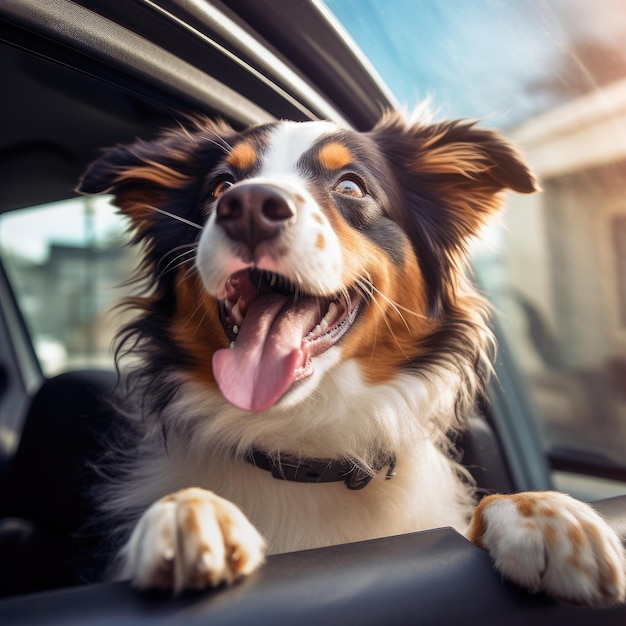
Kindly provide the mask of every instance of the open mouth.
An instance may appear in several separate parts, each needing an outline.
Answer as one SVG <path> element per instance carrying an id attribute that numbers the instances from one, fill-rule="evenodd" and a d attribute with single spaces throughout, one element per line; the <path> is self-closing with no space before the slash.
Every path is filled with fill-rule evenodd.
<path id="1" fill-rule="evenodd" d="M 220 302 L 220 313 L 224 330 L 231 343 L 230 348 L 216 352 L 213 358 L 213 372 L 222 393 L 233 405 L 247 410 L 262 411 L 272 407 L 294 383 L 313 374 L 312 358 L 322 354 L 341 339 L 358 317 L 362 299 L 353 289 L 329 298 L 310 295 L 283 276 L 255 269 L 248 269 L 236 273 L 229 277 L 226 284 L 226 298 Z"/>

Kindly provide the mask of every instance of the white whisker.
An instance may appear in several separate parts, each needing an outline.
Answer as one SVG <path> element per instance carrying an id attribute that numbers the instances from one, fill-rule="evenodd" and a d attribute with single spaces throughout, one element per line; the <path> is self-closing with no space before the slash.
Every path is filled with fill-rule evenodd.
<path id="1" fill-rule="evenodd" d="M 189 131 L 185 126 L 180 120 L 176 120 L 176 122 L 179 128 L 185 135 L 188 139 L 193 141 L 193 137 Z"/>
<path id="2" fill-rule="evenodd" d="M 400 351 L 407 360 L 410 361 L 410 356 L 406 353 L 397 339 L 393 329 L 388 319 L 389 316 L 375 296 L 376 294 L 380 295 L 382 299 L 391 305 L 402 320 L 406 328 L 410 331 L 410 328 L 404 317 L 394 305 L 392 301 L 378 290 L 374 286 L 368 279 L 358 279 L 356 284 L 364 294 L 369 296 L 371 301 L 378 307 L 382 314 L 382 318 L 389 331 Z M 367 291 L 368 286 L 372 291 Z"/>
<path id="3" fill-rule="evenodd" d="M 173 248 L 167 252 L 167 255 L 170 255 L 181 250 L 185 250 L 186 248 L 190 250 L 194 250 L 197 246 L 197 242 L 188 242 L 190 243 L 185 243 Z"/>
<path id="4" fill-rule="evenodd" d="M 193 265 L 188 266 L 186 270 L 183 274 L 179 276 L 178 280 L 178 284 L 181 284 L 185 280 L 190 279 L 193 274 L 197 272 L 197 268 L 194 263 Z M 196 311 L 202 306 L 200 299 L 197 304 Z M 181 263 L 179 266 L 183 265 L 185 263 Z"/>
<path id="5" fill-rule="evenodd" d="M 148 208 L 171 218 L 181 222 L 198 229 L 198 230 L 202 230 L 203 228 L 202 226 L 184 218 L 176 215 L 170 212 L 155 206 L 149 205 L 144 205 Z"/>
<path id="6" fill-rule="evenodd" d="M 426 315 L 417 312 L 401 305 L 391 299 L 378 289 L 374 285 L 370 278 L 364 277 L 358 281 L 357 281 L 362 287 L 365 282 L 370 290 L 367 294 L 372 297 L 374 293 L 378 294 L 381 298 L 391 306 L 398 316 L 402 318 L 408 330 L 409 328 L 403 313 L 424 320 L 428 319 Z"/>
<path id="7" fill-rule="evenodd" d="M 186 324 L 187 324 L 194 320 L 199 312 L 202 313 L 200 317 L 192 331 L 192 337 L 196 337 L 203 327 L 208 315 L 208 312 L 202 304 L 202 299 L 199 299 L 193 312 L 188 317 Z M 194 267 L 189 268 L 185 275 L 180 277 L 180 282 L 189 278 L 193 272 L 197 271 L 194 265 Z"/>
<path id="8" fill-rule="evenodd" d="M 176 269 L 194 260 L 195 259 L 194 254 L 196 250 L 195 244 L 185 244 L 188 246 L 192 246 L 190 249 L 182 253 L 171 259 L 159 273 L 159 278 L 168 272 Z M 186 246 L 181 246 L 170 251 L 168 254 L 170 254 Z M 159 266 L 164 259 L 162 259 L 157 266 L 159 270 Z"/>
<path id="9" fill-rule="evenodd" d="M 224 152 L 226 154 L 228 154 L 232 149 L 228 144 L 224 145 L 227 142 L 224 142 L 224 144 L 217 141 L 208 137 L 202 136 L 200 138 L 214 145 Z"/>
<path id="10" fill-rule="evenodd" d="M 200 138 L 211 143 L 222 150 L 227 154 L 233 149 L 232 145 L 230 144 L 214 130 L 210 128 L 206 128 L 206 130 L 214 135 L 218 139 L 216 140 L 211 138 L 203 135 L 200 136 Z"/>

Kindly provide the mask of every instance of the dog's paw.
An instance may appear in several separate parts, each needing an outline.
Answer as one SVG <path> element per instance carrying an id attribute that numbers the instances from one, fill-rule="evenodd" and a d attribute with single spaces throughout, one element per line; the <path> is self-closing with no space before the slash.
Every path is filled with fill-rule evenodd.
<path id="1" fill-rule="evenodd" d="M 121 555 L 122 563 L 121 578 L 129 579 L 134 586 L 141 588 L 153 587 L 171 589 L 178 593 L 186 589 L 198 589 L 223 583 L 230 584 L 237 578 L 250 574 L 264 562 L 265 541 L 241 511 L 233 504 L 209 491 L 197 488 L 189 488 L 169 495 L 157 501 L 142 515 Z"/>
<path id="2" fill-rule="evenodd" d="M 626 556 L 619 537 L 590 506 L 561 493 L 551 492 L 526 492 L 512 495 L 495 495 L 484 498 L 476 509 L 466 535 L 470 540 L 488 551 L 499 571 L 507 578 L 533 591 L 544 591 L 552 596 L 572 603 L 593 606 L 609 606 L 626 600 Z"/>

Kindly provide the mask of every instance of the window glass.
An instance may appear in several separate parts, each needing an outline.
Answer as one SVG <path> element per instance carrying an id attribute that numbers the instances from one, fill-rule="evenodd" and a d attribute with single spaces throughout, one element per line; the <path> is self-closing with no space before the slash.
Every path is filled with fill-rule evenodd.
<path id="1" fill-rule="evenodd" d="M 402 104 L 409 110 L 426 97 L 439 117 L 478 117 L 483 125 L 497 127 L 522 148 L 544 191 L 529 198 L 511 195 L 501 223 L 490 229 L 483 245 L 476 247 L 475 266 L 481 283 L 496 306 L 499 327 L 520 364 L 524 385 L 536 410 L 545 446 L 559 457 L 626 466 L 626 46 L 626 4 L 621 0 L 445 0 L 327 0 L 327 5 L 358 44 Z"/>
<path id="2" fill-rule="evenodd" d="M 135 266 L 134 251 L 126 243 L 125 222 L 106 198 L 76 198 L 70 200 L 6 213 L 0 216 L 0 253 L 32 337 L 34 347 L 46 376 L 71 369 L 85 367 L 112 367 L 111 340 L 123 319 L 112 308 L 130 287 L 123 287 Z"/>

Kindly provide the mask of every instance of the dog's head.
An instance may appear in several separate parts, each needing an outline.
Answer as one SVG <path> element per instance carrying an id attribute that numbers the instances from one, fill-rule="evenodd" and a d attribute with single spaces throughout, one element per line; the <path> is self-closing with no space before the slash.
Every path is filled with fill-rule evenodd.
<path id="1" fill-rule="evenodd" d="M 152 286 L 149 294 L 132 302 L 143 312 L 126 333 L 138 339 L 152 373 L 175 369 L 219 390 L 230 403 L 242 409 L 262 412 L 281 402 L 296 401 L 309 393 L 340 361 L 354 360 L 367 384 L 387 381 L 403 369 L 421 369 L 438 361 L 451 362 L 460 351 L 474 364 L 481 349 L 475 336 L 482 322 L 473 310 L 475 302 L 463 276 L 467 243 L 501 204 L 501 192 L 507 188 L 526 193 L 536 190 L 533 177 L 511 146 L 495 133 L 466 122 L 408 123 L 390 113 L 369 133 L 358 133 L 327 122 L 279 122 L 238 131 L 203 119 L 189 128 L 170 130 L 154 140 L 111 149 L 85 173 L 80 190 L 84 193 L 111 193 L 132 223 L 136 241 L 144 244 L 143 269 Z"/>

